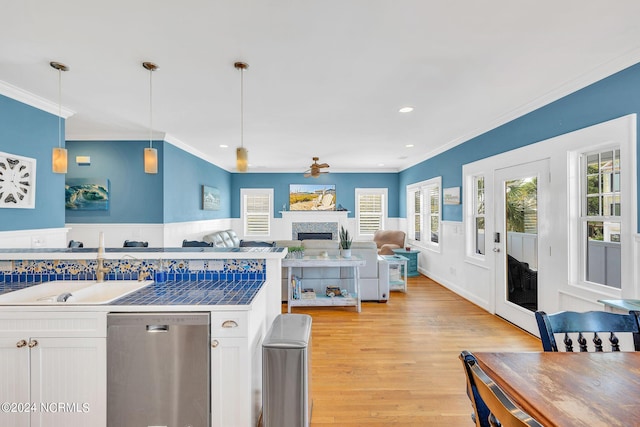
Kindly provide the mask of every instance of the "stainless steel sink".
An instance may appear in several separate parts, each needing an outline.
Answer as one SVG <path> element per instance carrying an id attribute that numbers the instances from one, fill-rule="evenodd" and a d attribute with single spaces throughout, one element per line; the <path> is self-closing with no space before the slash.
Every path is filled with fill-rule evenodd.
<path id="1" fill-rule="evenodd" d="M 95 281 L 71 281 L 63 280 L 48 282 L 0 295 L 0 304 L 5 305 L 47 305 L 70 304 L 106 304 L 153 283 L 151 280 L 143 281 L 132 280 L 108 281 L 99 283 Z"/>

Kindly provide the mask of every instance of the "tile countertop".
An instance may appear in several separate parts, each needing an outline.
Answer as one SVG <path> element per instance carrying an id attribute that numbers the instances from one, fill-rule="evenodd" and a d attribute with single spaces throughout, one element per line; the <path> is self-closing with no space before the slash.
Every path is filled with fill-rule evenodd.
<path id="1" fill-rule="evenodd" d="M 224 248 L 202 247 L 170 248 L 151 248 L 134 247 L 130 248 L 105 248 L 104 259 L 121 259 L 125 257 L 144 259 L 165 259 L 173 257 L 178 257 L 182 259 L 225 259 L 229 258 L 240 259 L 283 259 L 287 252 L 287 248 L 275 247 L 240 247 Z M 19 259 L 23 260 L 42 259 L 65 259 L 69 260 L 86 259 L 96 259 L 98 248 L 59 248 L 17 249 L 0 249 L 0 260 L 12 260 Z"/>
<path id="2" fill-rule="evenodd" d="M 200 281 L 182 281 L 158 283 L 151 284 L 111 303 L 112 306 L 133 305 L 152 305 L 156 306 L 175 305 L 249 305 L 264 283 L 263 281 L 232 282 L 204 280 Z"/>
<path id="3" fill-rule="evenodd" d="M 265 282 L 260 280 L 245 281 L 183 280 L 181 281 L 169 281 L 162 283 L 152 283 L 128 295 L 106 304 L 88 304 L 58 303 L 34 305 L 1 305 L 0 310 L 9 308 L 14 309 L 35 308 L 46 311 L 65 309 L 84 311 L 88 308 L 103 308 L 108 311 L 135 308 L 145 311 L 160 308 L 164 311 L 181 310 L 191 310 L 208 306 L 227 306 L 233 309 L 250 306 L 258 292 L 262 289 Z M 25 284 L 20 282 L 16 287 L 3 289 L 6 292 L 21 289 L 38 283 Z"/>

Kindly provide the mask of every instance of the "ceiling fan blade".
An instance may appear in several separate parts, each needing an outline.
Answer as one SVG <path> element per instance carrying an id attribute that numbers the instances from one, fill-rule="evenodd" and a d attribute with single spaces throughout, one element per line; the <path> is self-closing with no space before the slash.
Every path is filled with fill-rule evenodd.
<path id="1" fill-rule="evenodd" d="M 303 176 L 306 178 L 314 176 L 310 173 L 306 172 L 305 172 Z"/>
<path id="2" fill-rule="evenodd" d="M 321 163 L 323 164 L 317 164 L 316 166 L 319 168 L 326 168 L 330 167 L 329 164 L 325 163 Z"/>

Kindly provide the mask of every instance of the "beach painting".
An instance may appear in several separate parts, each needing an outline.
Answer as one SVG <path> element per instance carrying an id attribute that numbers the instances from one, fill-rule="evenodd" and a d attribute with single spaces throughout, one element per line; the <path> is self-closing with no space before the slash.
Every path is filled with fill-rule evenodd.
<path id="1" fill-rule="evenodd" d="M 108 210 L 109 206 L 109 180 L 105 178 L 67 178 L 65 185 L 65 208 L 68 210 Z"/>
<path id="2" fill-rule="evenodd" d="M 322 210 L 331 211 L 336 210 L 336 188 L 334 184 L 326 185 L 291 184 L 289 200 L 291 211 L 309 211 Z"/>
<path id="3" fill-rule="evenodd" d="M 220 192 L 218 188 L 202 185 L 202 209 L 214 211 L 215 210 L 220 210 L 221 203 Z"/>

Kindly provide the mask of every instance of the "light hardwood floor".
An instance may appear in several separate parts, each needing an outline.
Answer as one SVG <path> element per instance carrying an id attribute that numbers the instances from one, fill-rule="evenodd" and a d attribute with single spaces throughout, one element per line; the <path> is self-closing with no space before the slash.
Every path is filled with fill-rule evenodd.
<path id="1" fill-rule="evenodd" d="M 335 425 L 350 427 L 361 426 L 449 426 L 474 427 L 470 417 L 471 407 L 465 391 L 465 381 L 462 365 L 458 358 L 461 350 L 480 351 L 542 351 L 539 340 L 498 317 L 490 314 L 424 276 L 410 278 L 407 294 L 393 291 L 388 303 L 363 302 L 362 312 L 358 313 L 352 308 L 293 308 L 292 313 L 305 313 L 312 316 L 312 347 L 311 391 L 313 400 L 312 427 Z"/>

